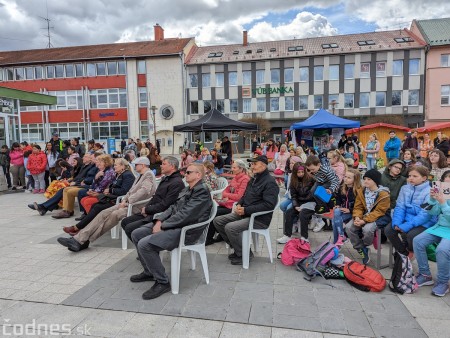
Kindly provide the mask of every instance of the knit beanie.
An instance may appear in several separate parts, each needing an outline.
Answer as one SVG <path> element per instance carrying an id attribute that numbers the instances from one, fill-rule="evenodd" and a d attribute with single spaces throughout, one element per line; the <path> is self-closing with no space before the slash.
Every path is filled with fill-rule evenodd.
<path id="1" fill-rule="evenodd" d="M 378 170 L 374 169 L 370 169 L 364 174 L 363 178 L 367 177 L 371 179 L 379 186 L 381 182 L 381 178 L 382 176 L 380 172 Z"/>

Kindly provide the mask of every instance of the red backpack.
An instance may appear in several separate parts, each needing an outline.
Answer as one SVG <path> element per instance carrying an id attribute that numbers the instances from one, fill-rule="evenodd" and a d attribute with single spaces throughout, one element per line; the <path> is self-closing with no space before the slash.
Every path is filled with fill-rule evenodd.
<path id="1" fill-rule="evenodd" d="M 385 289 L 386 282 L 385 278 L 381 274 L 381 273 L 367 266 L 355 261 L 352 261 L 344 266 L 344 275 L 346 280 L 353 286 L 362 291 L 380 292 Z"/>
<path id="2" fill-rule="evenodd" d="M 311 252 L 310 247 L 310 243 L 306 241 L 296 238 L 295 238 L 288 241 L 285 245 L 282 252 L 278 254 L 278 258 L 281 253 L 281 262 L 285 265 L 293 265 L 302 259 L 308 256 Z"/>

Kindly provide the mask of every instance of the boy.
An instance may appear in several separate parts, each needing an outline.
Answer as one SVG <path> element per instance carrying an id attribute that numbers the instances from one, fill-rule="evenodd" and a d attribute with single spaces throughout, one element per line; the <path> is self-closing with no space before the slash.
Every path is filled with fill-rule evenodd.
<path id="1" fill-rule="evenodd" d="M 390 207 L 390 198 L 389 189 L 380 185 L 381 179 L 381 173 L 375 169 L 371 169 L 366 172 L 363 178 L 363 189 L 355 192 L 356 197 L 353 212 L 353 222 L 349 222 L 346 227 L 347 233 L 354 248 L 361 256 L 364 264 L 368 264 L 370 260 L 369 251 L 368 247 L 372 244 L 375 232 L 377 228 L 386 226 L 391 220 L 389 209 Z"/>

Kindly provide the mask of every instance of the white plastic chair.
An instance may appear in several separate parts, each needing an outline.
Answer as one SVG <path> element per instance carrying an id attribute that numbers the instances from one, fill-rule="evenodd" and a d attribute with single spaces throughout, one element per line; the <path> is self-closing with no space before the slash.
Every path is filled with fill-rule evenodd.
<path id="1" fill-rule="evenodd" d="M 111 229 L 111 238 L 114 239 L 118 239 L 119 237 L 120 230 L 122 230 L 122 249 L 125 250 L 127 249 L 128 239 L 125 232 L 121 227 L 121 222 L 119 222 L 116 226 Z M 137 202 L 133 204 L 129 204 L 128 206 L 127 213 L 127 217 L 131 216 L 132 214 L 132 210 L 134 206 L 143 205 L 144 205 L 152 199 L 150 198 L 143 200 Z M 116 201 L 116 205 L 120 203 L 122 200 L 124 196 L 119 196 Z"/>
<path id="2" fill-rule="evenodd" d="M 217 181 L 217 185 L 218 185 L 216 190 L 211 191 L 211 197 L 213 198 L 218 195 L 219 195 L 225 190 L 228 185 L 228 181 L 226 178 L 222 177 L 218 177 Z M 221 197 L 222 196 L 218 196 L 219 200 Z"/>
<path id="3" fill-rule="evenodd" d="M 280 202 L 280 198 L 278 195 L 277 203 L 273 210 L 258 212 L 252 214 L 250 218 L 249 226 L 248 230 L 244 231 L 242 234 L 242 260 L 244 269 L 249 269 L 249 264 L 251 240 L 253 239 L 253 244 L 255 252 L 258 248 L 258 236 L 262 234 L 265 238 L 268 247 L 270 262 L 273 263 L 273 256 L 270 235 L 270 226 L 266 229 L 253 229 L 255 217 L 273 212 L 279 207 Z"/>
<path id="4" fill-rule="evenodd" d="M 181 255 L 182 250 L 189 250 L 191 258 L 191 269 L 196 270 L 196 260 L 195 251 L 199 254 L 203 268 L 206 284 L 209 284 L 209 273 L 205 245 L 206 237 L 210 223 L 212 222 L 216 215 L 217 209 L 217 205 L 213 201 L 209 219 L 203 222 L 183 227 L 181 234 L 179 247 L 172 250 L 171 253 L 171 288 L 173 294 L 178 294 L 179 290 Z M 187 231 L 207 225 L 200 237 L 195 244 L 189 245 L 185 245 L 185 236 Z"/>

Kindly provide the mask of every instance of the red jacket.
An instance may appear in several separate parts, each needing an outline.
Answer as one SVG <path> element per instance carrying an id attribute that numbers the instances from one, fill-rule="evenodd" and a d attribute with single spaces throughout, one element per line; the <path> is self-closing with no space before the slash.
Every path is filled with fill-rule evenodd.
<path id="1" fill-rule="evenodd" d="M 33 153 L 29 155 L 27 164 L 27 168 L 30 172 L 33 175 L 35 175 L 45 172 L 46 167 L 47 163 L 47 157 L 45 153 L 41 151 L 37 154 Z"/>
<path id="2" fill-rule="evenodd" d="M 250 179 L 248 175 L 244 173 L 240 173 L 233 178 L 222 194 L 222 198 L 227 198 L 229 199 L 225 202 L 218 203 L 222 206 L 231 209 L 234 203 L 241 199 L 244 194 Z"/>

